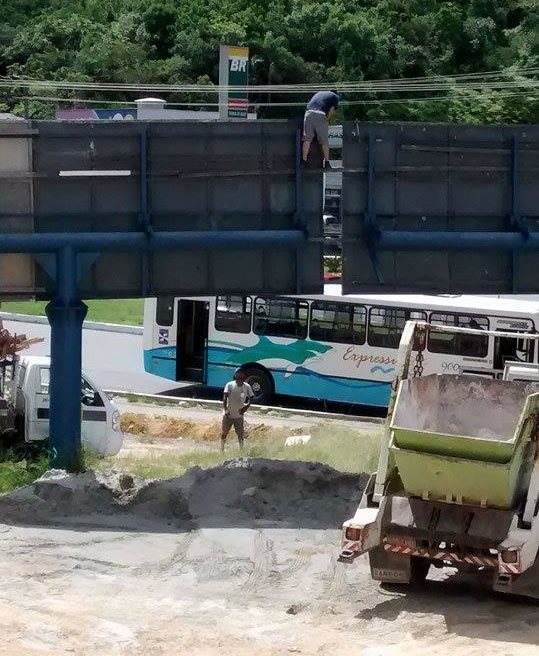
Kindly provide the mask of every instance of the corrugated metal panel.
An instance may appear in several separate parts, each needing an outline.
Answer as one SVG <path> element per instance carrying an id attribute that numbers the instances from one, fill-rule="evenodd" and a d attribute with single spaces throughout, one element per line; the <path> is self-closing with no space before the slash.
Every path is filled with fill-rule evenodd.
<path id="1" fill-rule="evenodd" d="M 469 126 L 434 124 L 362 124 L 348 123 L 344 125 L 343 228 L 343 285 L 346 292 L 377 290 L 403 291 L 498 293 L 539 291 L 537 272 L 539 253 L 533 252 L 513 256 L 510 252 L 483 251 L 478 252 L 438 249 L 430 251 L 375 251 L 368 248 L 368 235 L 378 231 L 408 231 L 421 233 L 433 231 L 471 232 L 519 230 L 511 222 L 511 216 L 519 215 L 522 230 L 539 231 L 539 126 Z M 372 172 L 369 186 L 369 134 L 371 141 Z M 512 169 L 514 140 L 516 140 L 516 178 Z"/>

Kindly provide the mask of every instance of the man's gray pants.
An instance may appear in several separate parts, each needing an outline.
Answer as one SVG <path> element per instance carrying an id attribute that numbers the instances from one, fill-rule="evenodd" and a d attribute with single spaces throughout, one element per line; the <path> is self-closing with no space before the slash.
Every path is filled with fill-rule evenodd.
<path id="1" fill-rule="evenodd" d="M 303 132 L 304 141 L 311 142 L 316 134 L 316 136 L 318 141 L 321 146 L 329 146 L 328 121 L 327 117 L 322 111 L 307 110 L 304 117 Z"/>

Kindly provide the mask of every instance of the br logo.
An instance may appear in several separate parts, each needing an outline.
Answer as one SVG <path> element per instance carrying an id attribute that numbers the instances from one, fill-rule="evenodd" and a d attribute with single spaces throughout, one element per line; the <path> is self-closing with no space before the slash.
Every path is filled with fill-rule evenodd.
<path id="1" fill-rule="evenodd" d="M 230 58 L 230 72 L 242 72 L 247 73 L 246 65 L 247 67 L 247 58 Z"/>

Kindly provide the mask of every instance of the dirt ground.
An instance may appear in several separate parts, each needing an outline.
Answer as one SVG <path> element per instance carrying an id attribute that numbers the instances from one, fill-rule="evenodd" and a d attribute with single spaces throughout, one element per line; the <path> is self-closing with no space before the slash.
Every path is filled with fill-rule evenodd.
<path id="1" fill-rule="evenodd" d="M 113 399 L 122 416 L 122 430 L 127 433 L 140 436 L 171 437 L 191 433 L 196 439 L 207 440 L 218 439 L 222 412 L 221 407 L 183 407 L 179 405 L 160 406 L 129 402 L 119 397 Z M 382 430 L 384 420 L 374 417 L 370 419 L 353 417 L 337 419 L 330 414 L 322 413 L 283 412 L 278 409 L 270 409 L 263 412 L 252 407 L 245 416 L 246 423 L 252 428 L 261 427 L 266 431 L 277 431 L 286 430 L 293 434 L 300 432 L 306 432 L 316 426 L 330 422 L 333 426 L 349 428 L 359 432 L 370 432 Z"/>
<path id="2" fill-rule="evenodd" d="M 366 558 L 350 566 L 337 563 L 340 521 L 355 507 L 365 480 L 318 465 L 241 459 L 206 471 L 191 470 L 177 480 L 148 483 L 123 475 L 49 475 L 31 487 L 0 497 L 1 551 L 0 653 L 11 656 L 118 655 L 208 655 L 261 656 L 295 654 L 323 656 L 339 652 L 358 656 L 445 655 L 501 656 L 539 654 L 538 605 L 499 598 L 482 588 L 481 581 L 456 577 L 451 570 L 441 572 L 421 588 L 408 590 L 383 589 L 369 579 Z"/>

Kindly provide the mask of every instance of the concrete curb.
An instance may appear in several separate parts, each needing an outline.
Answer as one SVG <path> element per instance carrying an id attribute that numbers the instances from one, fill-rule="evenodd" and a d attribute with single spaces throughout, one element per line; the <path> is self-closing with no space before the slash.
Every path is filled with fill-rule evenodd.
<path id="1" fill-rule="evenodd" d="M 143 328 L 139 326 L 126 325 L 120 324 L 112 324 L 99 322 L 85 321 L 83 324 L 83 329 L 138 335 L 143 335 Z M 4 312 L 0 312 L 0 319 L 8 321 L 31 323 L 37 324 L 48 325 L 48 320 L 46 317 L 30 315 L 18 314 Z"/>
<path id="2" fill-rule="evenodd" d="M 335 413 L 268 406 L 257 405 L 253 404 L 250 409 L 263 415 L 274 412 L 280 416 L 295 415 L 300 415 L 314 418 L 350 421 L 366 422 L 381 425 L 385 422 L 384 418 L 364 416 L 339 414 Z M 181 402 L 186 402 L 193 406 L 200 406 L 218 410 L 222 410 L 222 401 L 215 400 L 195 399 L 191 397 L 180 397 L 152 394 L 128 392 L 123 390 L 103 390 L 106 394 L 125 398 L 129 396 L 138 398 L 143 405 L 145 401 L 150 402 L 159 402 L 168 405 L 177 405 Z"/>

